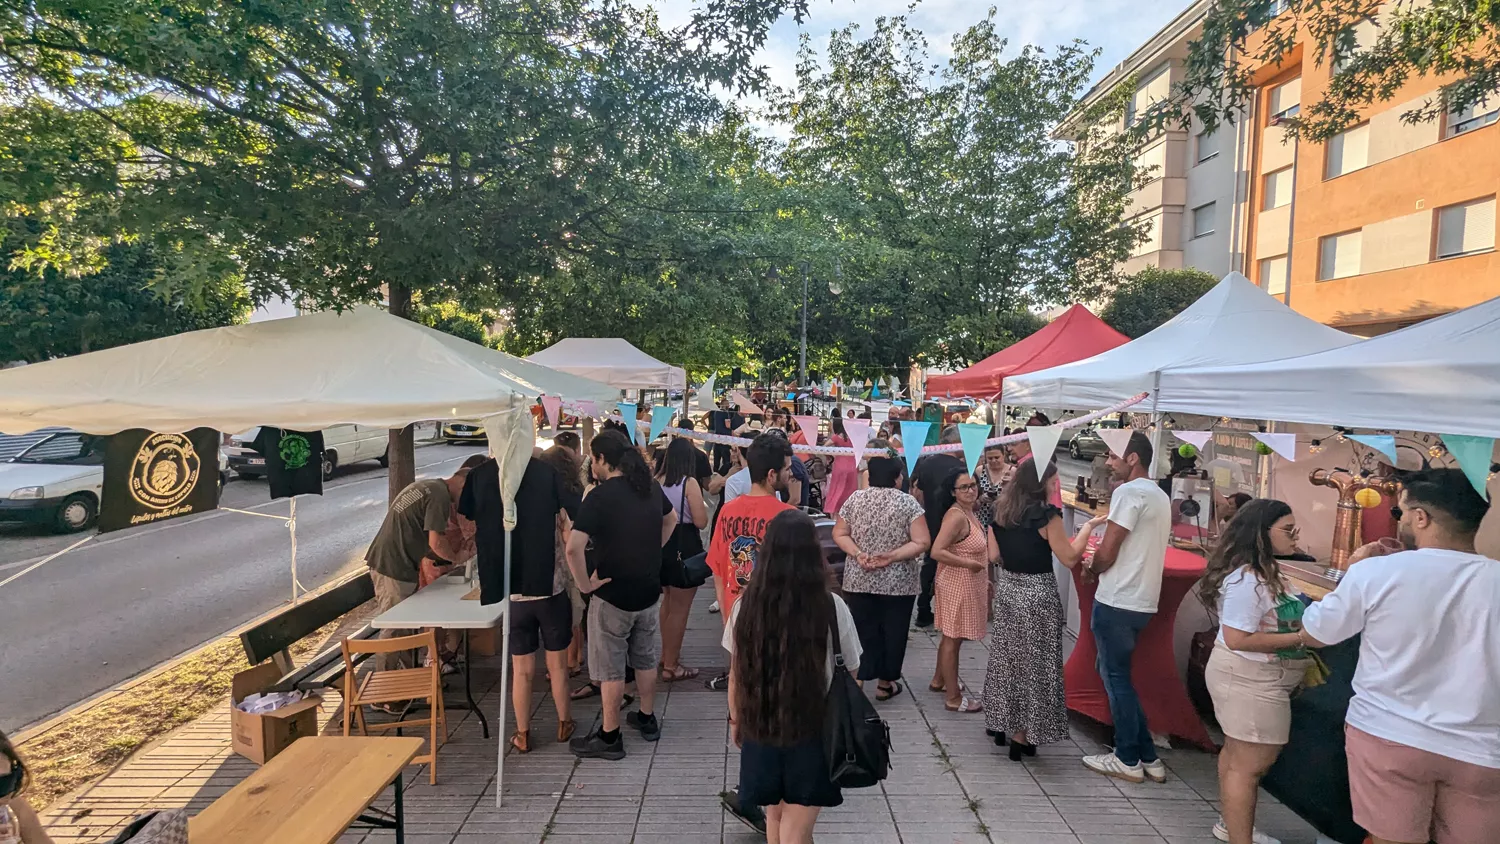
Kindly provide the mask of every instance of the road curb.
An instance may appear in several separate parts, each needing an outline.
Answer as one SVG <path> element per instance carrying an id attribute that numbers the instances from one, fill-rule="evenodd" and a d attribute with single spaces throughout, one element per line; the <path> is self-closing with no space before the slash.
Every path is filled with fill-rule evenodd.
<path id="1" fill-rule="evenodd" d="M 206 650 L 227 640 L 238 639 L 242 632 L 285 610 L 289 603 L 284 601 L 268 611 L 212 639 L 205 641 L 159 663 L 111 688 L 104 690 L 10 736 L 12 743 L 19 745 L 48 733 L 80 714 L 130 692 Z M 362 575 L 365 570 L 360 568 L 346 576 L 326 584 L 316 590 L 305 593 L 302 599 L 314 597 Z"/>

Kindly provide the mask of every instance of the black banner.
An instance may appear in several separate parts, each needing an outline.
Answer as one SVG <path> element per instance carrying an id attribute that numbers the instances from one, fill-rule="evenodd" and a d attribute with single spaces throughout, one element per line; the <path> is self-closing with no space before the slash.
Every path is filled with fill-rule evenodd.
<path id="1" fill-rule="evenodd" d="M 253 447 L 265 457 L 271 499 L 291 497 L 302 494 L 322 494 L 322 456 L 325 448 L 322 431 L 304 432 L 262 426 Z"/>
<path id="2" fill-rule="evenodd" d="M 197 428 L 185 434 L 161 434 L 133 428 L 110 437 L 105 449 L 104 471 L 98 529 L 102 533 L 211 510 L 218 506 L 220 433 L 210 428 Z"/>

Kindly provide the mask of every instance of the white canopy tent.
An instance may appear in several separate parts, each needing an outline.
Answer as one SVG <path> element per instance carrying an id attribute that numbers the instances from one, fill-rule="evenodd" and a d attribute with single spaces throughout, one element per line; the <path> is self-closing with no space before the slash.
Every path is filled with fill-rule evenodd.
<path id="1" fill-rule="evenodd" d="M 1500 437 L 1500 297 L 1471 307 L 1359 343 L 1299 357 L 1235 366 L 1202 365 L 1162 374 L 1162 393 L 1169 410 L 1291 422 L 1494 437 Z"/>
<path id="2" fill-rule="evenodd" d="M 1141 409 L 1150 412 L 1182 411 L 1168 387 L 1170 373 L 1185 368 L 1237 365 L 1304 355 L 1356 344 L 1360 339 L 1298 314 L 1238 273 L 1232 273 L 1174 318 L 1136 340 L 1081 361 L 1004 379 L 1003 399 L 1006 404 L 1046 408 L 1072 409 L 1105 407 L 1148 390 L 1153 396 Z M 1208 413 L 1237 415 L 1227 409 L 1213 409 Z"/>
<path id="3" fill-rule="evenodd" d="M 498 352 L 366 306 L 341 313 L 325 312 L 251 324 L 192 332 L 0 372 L 0 432 L 24 433 L 48 426 L 62 426 L 102 435 L 136 427 L 159 432 L 183 432 L 200 426 L 233 432 L 261 425 L 311 431 L 347 423 L 394 429 L 428 419 L 482 418 L 500 471 L 507 549 L 504 582 L 510 582 L 509 533 L 516 521 L 514 497 L 535 443 L 529 407 L 541 393 L 577 400 L 612 401 L 618 394 L 616 388 Z M 508 672 L 502 672 L 498 778 L 503 778 Z M 509 630 L 510 606 L 505 603 L 503 629 Z"/>
<path id="4" fill-rule="evenodd" d="M 591 379 L 614 387 L 618 390 L 637 389 L 686 389 L 687 377 L 684 369 L 657 360 L 621 338 L 568 338 L 529 356 L 525 360 L 559 371 Z"/>

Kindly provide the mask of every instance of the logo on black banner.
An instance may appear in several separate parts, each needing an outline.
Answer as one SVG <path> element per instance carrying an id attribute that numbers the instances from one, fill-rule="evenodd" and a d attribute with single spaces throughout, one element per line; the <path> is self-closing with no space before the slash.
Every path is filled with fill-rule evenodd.
<path id="1" fill-rule="evenodd" d="M 129 493 L 139 504 L 154 510 L 163 510 L 177 506 L 187 498 L 197 484 L 201 467 L 201 460 L 188 437 L 181 434 L 158 434 L 148 436 L 138 450 L 131 464 L 129 476 Z"/>
<path id="2" fill-rule="evenodd" d="M 312 454 L 311 445 L 306 437 L 297 433 L 288 433 L 280 439 L 278 447 L 279 455 L 286 469 L 291 470 L 303 469 L 307 464 Z"/>

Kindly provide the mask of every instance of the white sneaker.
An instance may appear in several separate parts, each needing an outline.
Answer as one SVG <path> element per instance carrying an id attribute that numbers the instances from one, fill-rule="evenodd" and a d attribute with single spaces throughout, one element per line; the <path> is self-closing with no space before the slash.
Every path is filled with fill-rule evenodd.
<path id="1" fill-rule="evenodd" d="M 715 614 L 722 612 L 718 601 L 715 601 L 711 603 L 708 612 Z"/>
<path id="2" fill-rule="evenodd" d="M 1255 829 L 1252 836 L 1253 844 L 1281 844 L 1281 840 Z M 1221 841 L 1226 842 L 1230 841 L 1229 833 L 1221 817 L 1212 830 L 1215 838 Z"/>
<path id="3" fill-rule="evenodd" d="M 1154 782 L 1159 783 L 1165 783 L 1167 780 L 1167 768 L 1162 760 L 1158 759 L 1150 762 L 1143 762 L 1142 765 L 1145 775 Z"/>
<path id="4" fill-rule="evenodd" d="M 1082 757 L 1083 764 L 1091 770 L 1104 775 L 1135 783 L 1143 783 L 1145 779 L 1145 772 L 1142 764 L 1126 765 L 1113 752 L 1109 753 Z"/>

